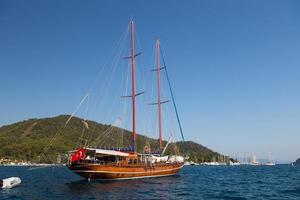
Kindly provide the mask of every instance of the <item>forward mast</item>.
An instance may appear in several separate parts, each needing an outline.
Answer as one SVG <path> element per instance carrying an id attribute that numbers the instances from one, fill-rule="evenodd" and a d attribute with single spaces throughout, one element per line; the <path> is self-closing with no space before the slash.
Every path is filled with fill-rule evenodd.
<path id="1" fill-rule="evenodd" d="M 135 51 L 134 46 L 135 48 L 134 33 L 134 22 L 132 19 L 130 24 L 131 26 L 131 47 L 132 45 L 131 52 L 132 70 L 132 121 L 133 139 L 133 144 L 134 152 L 137 152 L 136 137 L 136 95 L 135 78 Z"/>

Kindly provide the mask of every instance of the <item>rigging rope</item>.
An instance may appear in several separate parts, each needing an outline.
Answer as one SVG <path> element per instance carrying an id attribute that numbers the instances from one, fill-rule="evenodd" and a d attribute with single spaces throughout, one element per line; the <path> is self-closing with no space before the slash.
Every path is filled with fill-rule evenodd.
<path id="1" fill-rule="evenodd" d="M 44 155 L 49 149 L 56 138 L 63 129 L 65 129 L 68 124 L 78 110 L 82 104 L 89 95 L 89 93 L 87 93 L 81 101 L 73 112 L 70 116 L 65 123 L 63 127 L 59 128 L 52 138 L 51 139 L 49 143 L 45 147 L 42 152 L 38 155 L 38 159 L 37 161 L 38 163 L 42 160 L 41 159 Z M 30 169 L 32 169 L 31 167 Z"/>
<path id="2" fill-rule="evenodd" d="M 100 91 L 102 91 L 101 95 L 98 95 L 95 102 L 94 107 L 102 107 L 105 99 L 108 95 L 107 96 L 108 89 L 112 82 L 112 78 L 116 70 L 118 62 L 118 60 L 120 60 L 124 47 L 127 36 L 129 32 L 129 25 L 128 25 L 126 30 L 121 36 L 113 52 L 112 57 L 113 62 L 112 63 L 111 68 L 113 69 L 109 70 L 106 70 L 109 74 L 107 77 L 106 74 L 100 74 L 106 78 L 102 79 L 103 81 L 102 88 L 101 86 Z M 87 142 L 88 145 L 91 142 L 96 126 L 94 126 L 90 132 L 90 137 Z M 105 65 L 104 65 L 102 69 L 105 69 L 109 62 L 108 63 L 108 59 Z M 97 111 L 96 110 L 95 108 L 93 114 Z M 104 70 L 101 70 L 101 71 L 102 72 Z M 102 98 L 99 97 L 101 96 Z"/>
<path id="3" fill-rule="evenodd" d="M 65 123 L 64 129 L 69 122 L 74 116 L 76 112 L 77 112 L 81 105 L 89 95 L 89 93 L 87 93 L 76 108 Z"/>
<path id="4" fill-rule="evenodd" d="M 121 134 L 121 146 L 125 145 L 124 144 L 124 133 L 126 120 L 127 106 L 127 102 L 129 101 L 124 101 L 123 114 L 123 124 Z M 125 90 L 124 94 L 127 94 L 128 90 L 129 82 L 130 66 L 130 63 L 128 62 L 127 70 L 126 81 L 125 86 Z"/>
<path id="5" fill-rule="evenodd" d="M 162 48 L 160 48 L 162 59 L 165 69 L 166 76 L 168 84 L 170 91 L 171 96 L 175 111 L 178 123 L 180 130 L 181 135 L 184 143 L 185 141 L 185 139 L 183 133 L 181 124 L 177 109 L 176 103 L 175 100 L 173 93 L 173 92 L 169 78 L 169 77 L 166 64 L 165 65 L 165 60 L 163 55 Z"/>

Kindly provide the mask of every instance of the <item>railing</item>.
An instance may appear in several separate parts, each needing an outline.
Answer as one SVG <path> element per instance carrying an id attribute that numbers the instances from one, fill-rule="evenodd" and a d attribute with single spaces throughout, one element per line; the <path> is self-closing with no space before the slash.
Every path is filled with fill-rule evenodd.
<path id="1" fill-rule="evenodd" d="M 139 166 L 143 167 L 147 167 L 164 166 L 168 166 L 176 164 L 177 164 L 181 163 L 176 161 L 174 162 L 161 162 L 153 163 L 149 161 L 148 162 L 144 162 L 144 161 L 128 163 L 124 161 L 118 162 L 117 160 L 116 162 L 110 161 L 102 161 L 94 159 L 83 159 L 76 161 L 71 164 L 90 164 L 106 166 L 118 166 L 135 167 Z"/>
<path id="2" fill-rule="evenodd" d="M 116 162 L 108 161 L 102 161 L 94 159 L 83 159 L 73 162 L 73 164 L 90 164 L 105 165 L 111 165 L 116 164 Z"/>

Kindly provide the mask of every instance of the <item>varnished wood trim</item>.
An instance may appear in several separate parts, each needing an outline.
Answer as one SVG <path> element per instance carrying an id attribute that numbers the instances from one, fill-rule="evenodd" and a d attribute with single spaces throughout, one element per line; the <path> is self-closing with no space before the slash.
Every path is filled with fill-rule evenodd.
<path id="1" fill-rule="evenodd" d="M 125 171 L 121 172 L 109 171 L 105 171 L 89 170 L 72 170 L 73 172 L 80 173 L 101 173 L 110 174 L 108 173 L 113 174 L 133 174 L 150 173 L 157 173 L 170 171 L 177 170 L 181 169 L 183 166 L 182 164 L 182 166 L 175 168 L 168 169 L 164 170 L 154 170 L 156 169 L 151 170 L 151 169 L 146 171 L 138 172 L 130 171 L 132 172 L 128 171 L 130 172 L 123 172 Z"/>

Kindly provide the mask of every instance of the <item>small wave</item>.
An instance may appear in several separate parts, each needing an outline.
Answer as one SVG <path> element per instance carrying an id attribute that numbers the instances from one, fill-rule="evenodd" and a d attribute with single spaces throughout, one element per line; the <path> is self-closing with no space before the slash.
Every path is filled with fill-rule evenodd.
<path id="1" fill-rule="evenodd" d="M 229 199 L 242 200 L 248 200 L 246 198 L 242 197 L 224 197 L 224 199 Z"/>
<path id="2" fill-rule="evenodd" d="M 283 190 L 282 193 L 291 194 L 300 194 L 300 187 L 298 188 Z"/>
<path id="3" fill-rule="evenodd" d="M 248 199 L 244 197 L 232 196 L 224 195 L 226 196 L 222 195 L 222 196 L 215 197 L 219 199 L 230 200 L 246 200 Z"/>

